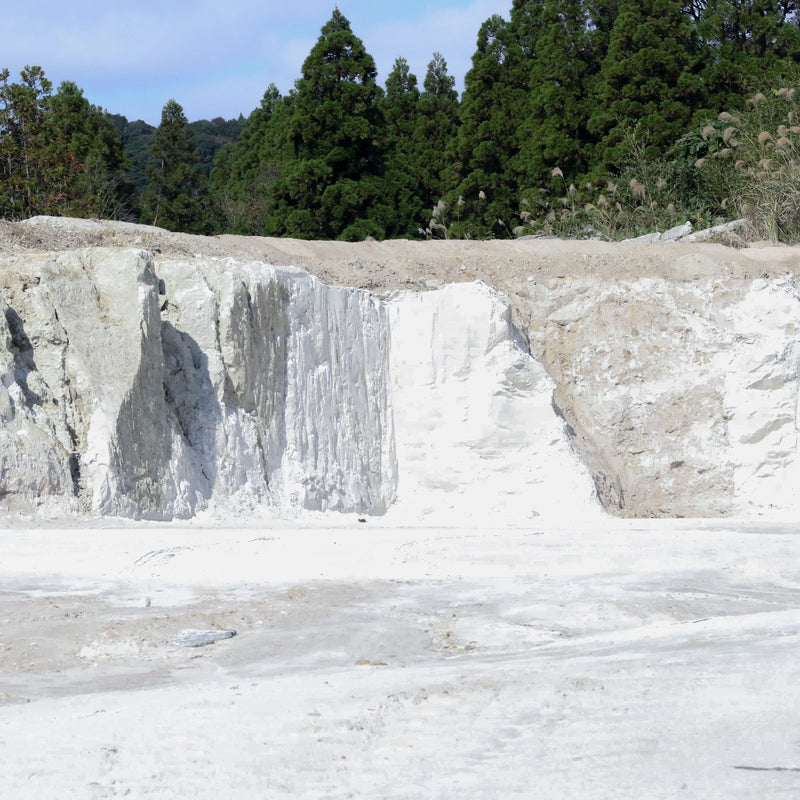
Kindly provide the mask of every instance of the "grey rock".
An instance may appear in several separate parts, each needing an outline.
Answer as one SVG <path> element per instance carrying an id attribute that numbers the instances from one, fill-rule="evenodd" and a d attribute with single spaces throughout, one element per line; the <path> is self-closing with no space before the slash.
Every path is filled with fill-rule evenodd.
<path id="1" fill-rule="evenodd" d="M 216 630 L 207 630 L 185 629 L 170 640 L 170 644 L 177 646 L 194 648 L 212 644 L 218 641 L 230 639 L 237 635 L 237 631 L 232 629 Z"/>

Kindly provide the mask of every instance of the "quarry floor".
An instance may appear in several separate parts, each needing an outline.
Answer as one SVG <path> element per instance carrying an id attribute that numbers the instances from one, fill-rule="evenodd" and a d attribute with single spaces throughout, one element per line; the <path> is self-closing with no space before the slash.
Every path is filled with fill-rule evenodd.
<path id="1" fill-rule="evenodd" d="M 14 527 L 0 530 L 0 764 L 3 798 L 89 798 L 481 798 L 794 798 L 800 794 L 800 547 L 797 525 L 761 522 L 606 520 L 584 524 L 538 523 L 528 528 L 414 528 L 344 517 L 258 524 L 124 525 Z M 193 649 L 171 643 L 182 630 L 235 629 L 236 637 Z"/>

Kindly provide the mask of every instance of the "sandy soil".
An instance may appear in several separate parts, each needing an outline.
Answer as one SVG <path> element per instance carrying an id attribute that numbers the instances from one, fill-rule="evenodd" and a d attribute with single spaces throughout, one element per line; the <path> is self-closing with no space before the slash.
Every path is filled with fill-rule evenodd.
<path id="1" fill-rule="evenodd" d="M 106 529 L 1 531 L 0 756 L 4 796 L 18 800 L 105 798 L 391 798 L 409 799 L 522 797 L 607 799 L 796 797 L 800 787 L 800 672 L 796 656 L 800 626 L 798 559 L 800 542 L 792 526 L 664 521 L 506 530 L 381 528 L 341 518 L 335 527 L 206 528 L 134 526 Z M 235 638 L 191 650 L 171 643 L 186 628 L 236 628 Z"/>
<path id="2" fill-rule="evenodd" d="M 576 241 L 530 237 L 513 241 L 434 240 L 430 241 L 393 240 L 381 242 L 344 243 L 225 235 L 208 237 L 174 233 L 155 227 L 116 222 L 59 218 L 38 218 L 18 223 L 0 222 L 0 252 L 10 255 L 33 251 L 65 250 L 89 246 L 138 247 L 151 250 L 157 257 L 182 257 L 199 254 L 305 267 L 328 283 L 380 290 L 424 289 L 444 283 L 479 279 L 513 294 L 525 289 L 529 278 L 539 281 L 591 274 L 608 280 L 644 276 L 661 276 L 680 280 L 711 275 L 748 278 L 776 276 L 800 272 L 800 248 L 757 243 L 742 250 L 718 244 L 701 244 Z"/>

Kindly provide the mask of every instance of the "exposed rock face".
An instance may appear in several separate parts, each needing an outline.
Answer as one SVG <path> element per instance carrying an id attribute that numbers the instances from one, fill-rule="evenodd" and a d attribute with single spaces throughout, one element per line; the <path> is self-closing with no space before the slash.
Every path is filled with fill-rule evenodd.
<path id="1" fill-rule="evenodd" d="M 531 340 L 556 382 L 554 401 L 575 433 L 574 445 L 591 471 L 604 506 L 617 513 L 634 516 L 712 516 L 798 508 L 797 494 L 790 489 L 800 480 L 796 407 L 800 390 L 800 353 L 797 324 L 800 319 L 800 296 L 793 277 L 770 280 L 705 279 L 682 281 L 648 278 L 603 284 L 593 280 L 571 286 L 568 296 L 543 284 L 533 290 L 545 315 Z"/>
<path id="2" fill-rule="evenodd" d="M 166 365 L 165 394 L 193 458 L 193 478 L 187 483 L 200 488 L 200 497 L 228 504 L 232 496 L 240 495 L 239 502 L 261 502 L 312 509 L 383 513 L 396 492 L 396 464 L 388 384 L 389 328 L 385 306 L 368 292 L 327 286 L 299 269 L 199 258 L 192 261 L 165 261 L 158 264 L 166 292 L 162 339 Z"/>
<path id="3" fill-rule="evenodd" d="M 519 331 L 504 298 L 485 285 L 474 283 L 383 299 L 368 291 L 327 286 L 300 269 L 209 255 L 160 257 L 130 247 L 93 247 L 55 253 L 19 251 L 4 259 L 0 279 L 0 506 L 10 510 L 53 514 L 88 513 L 163 519 L 189 517 L 212 505 L 225 509 L 272 507 L 383 513 L 395 503 L 446 523 L 448 508 L 466 500 L 491 515 L 510 514 L 520 522 L 537 514 L 591 510 L 593 491 L 608 510 L 628 517 L 755 514 L 800 511 L 797 407 L 800 394 L 800 293 L 792 274 L 759 276 L 759 263 L 711 245 L 703 252 L 679 250 L 662 274 L 635 274 L 607 244 L 569 256 L 569 268 L 540 267 L 563 243 L 555 243 L 545 255 L 526 254 L 523 268 L 512 259 L 492 269 L 496 285 L 506 285 Z M 454 260 L 455 275 L 472 269 Z M 607 277 L 601 268 L 616 264 L 617 273 Z"/>
<path id="4" fill-rule="evenodd" d="M 154 465 L 163 461 L 169 444 L 161 378 L 160 317 L 152 261 L 140 254 L 96 250 L 49 256 L 36 254 L 18 261 L 3 271 L 3 291 L 6 344 L 2 376 L 4 421 L 0 476 L 0 494 L 7 507 L 21 510 L 38 503 L 91 507 L 103 513 L 132 513 L 139 504 L 148 512 L 162 501 Z M 145 439 L 139 436 L 145 416 L 152 433 Z"/>
<path id="5" fill-rule="evenodd" d="M 563 421 L 552 406 L 555 384 L 540 362 L 533 359 L 511 319 L 511 309 L 504 297 L 483 283 L 454 284 L 426 293 L 405 292 L 389 302 L 392 339 L 392 392 L 400 473 L 398 507 L 414 507 L 420 516 L 446 524 L 457 512 L 460 517 L 491 524 L 513 521 L 520 524 L 540 515 L 563 516 L 567 501 L 570 518 L 595 516 L 599 509 L 591 477 L 569 445 Z"/>
<path id="6" fill-rule="evenodd" d="M 20 259 L 4 276 L 6 346 L 2 364 L 0 489 L 5 507 L 23 511 L 44 503 L 114 515 L 160 519 L 191 516 L 214 499 L 231 509 L 264 501 L 323 510 L 383 512 L 395 495 L 396 467 L 387 385 L 389 329 L 385 307 L 367 292 L 327 287 L 303 271 L 206 259 L 193 262 L 164 262 L 157 278 L 150 255 L 141 252 L 98 249 Z"/>

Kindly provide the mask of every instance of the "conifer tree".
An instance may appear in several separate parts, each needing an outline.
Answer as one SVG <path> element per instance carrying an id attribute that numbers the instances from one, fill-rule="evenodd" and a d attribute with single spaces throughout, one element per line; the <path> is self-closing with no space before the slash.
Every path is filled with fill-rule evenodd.
<path id="1" fill-rule="evenodd" d="M 399 56 L 395 61 L 392 69 L 386 81 L 385 94 L 381 101 L 381 105 L 390 138 L 407 148 L 415 126 L 416 118 L 416 108 L 420 94 L 417 84 L 417 78 L 410 70 L 407 60 Z"/>
<path id="2" fill-rule="evenodd" d="M 455 185 L 455 177 L 453 169 L 453 156 L 458 128 L 459 110 L 458 96 L 455 87 L 455 78 L 448 74 L 446 61 L 439 52 L 435 52 L 428 66 L 423 86 L 424 90 L 418 99 L 416 125 L 413 133 L 414 171 L 420 186 L 424 206 L 429 212 Z"/>
<path id="3" fill-rule="evenodd" d="M 57 92 L 48 99 L 45 131 L 47 159 L 57 166 L 50 213 L 103 218 L 129 218 L 130 211 L 129 204 L 133 189 L 126 179 L 125 174 L 128 166 L 121 137 L 105 112 L 89 103 L 75 82 L 61 82 Z"/>
<path id="4" fill-rule="evenodd" d="M 627 134 L 634 129 L 648 142 L 649 152 L 654 155 L 665 150 L 688 129 L 695 109 L 702 107 L 704 98 L 699 77 L 699 56 L 694 36 L 682 9 L 681 0 L 619 0 L 618 9 L 593 95 L 597 110 L 590 119 L 590 128 L 600 139 L 596 165 L 607 171 L 621 166 L 626 157 L 625 142 Z"/>
<path id="5" fill-rule="evenodd" d="M 703 48 L 707 55 L 703 63 L 702 76 L 710 96 L 710 105 L 717 110 L 743 107 L 745 95 L 766 78 L 778 84 L 784 77 L 792 75 L 800 58 L 800 29 L 797 24 L 798 4 L 793 0 L 710 0 L 689 5 L 689 9 Z"/>
<path id="6" fill-rule="evenodd" d="M 395 235 L 415 235 L 423 216 L 423 203 L 417 171 L 418 158 L 413 137 L 417 121 L 417 113 L 420 94 L 416 77 L 410 70 L 406 59 L 398 56 L 386 81 L 386 93 L 379 103 L 386 123 L 388 148 L 381 180 L 384 192 L 395 199 L 395 211 L 389 229 Z"/>
<path id="7" fill-rule="evenodd" d="M 46 161 L 44 129 L 46 122 L 47 101 L 53 86 L 39 66 L 27 66 L 20 72 L 20 82 L 11 83 L 8 69 L 0 70 L 0 216 L 10 219 L 21 219 L 44 212 L 48 205 L 49 188 L 53 179 L 54 165 Z"/>
<path id="8" fill-rule="evenodd" d="M 142 196 L 142 222 L 163 227 L 169 230 L 193 233 L 208 233 L 213 229 L 206 201 L 207 191 L 207 182 L 197 166 L 198 155 L 191 142 L 191 136 L 183 109 L 173 98 L 165 104 L 149 157 L 147 172 L 149 184 Z"/>
<path id="9" fill-rule="evenodd" d="M 520 60 L 518 65 L 521 69 L 521 73 L 518 79 L 525 83 L 529 81 L 528 69 L 536 54 L 536 43 L 545 23 L 543 13 L 545 0 L 513 0 L 509 23 L 510 30 L 520 50 Z"/>
<path id="10" fill-rule="evenodd" d="M 527 3 L 528 12 L 515 32 L 520 41 L 526 41 L 524 65 L 527 69 L 528 92 L 524 118 L 519 129 L 520 151 L 517 167 L 522 188 L 536 189 L 553 183 L 552 173 L 556 169 L 572 178 L 585 173 L 589 167 L 591 138 L 587 130 L 587 122 L 592 110 L 588 96 L 591 77 L 596 65 L 587 9 L 582 0 L 537 0 L 536 4 Z M 537 13 L 534 23 L 530 5 L 535 5 Z M 516 18 L 512 10 L 512 26 Z M 517 3 L 515 10 L 524 4 Z"/>
<path id="11" fill-rule="evenodd" d="M 455 202 L 462 204 L 463 228 L 456 231 L 461 235 L 480 236 L 508 236 L 511 216 L 517 204 L 518 189 L 512 169 L 512 162 L 519 149 L 517 132 L 524 110 L 526 87 L 520 81 L 521 52 L 508 23 L 497 14 L 481 25 L 471 68 L 465 79 L 465 90 L 460 108 L 461 123 L 458 136 L 456 168 L 461 180 L 457 190 L 449 198 L 451 206 Z"/>
<path id="12" fill-rule="evenodd" d="M 275 85 L 271 83 L 265 92 L 259 107 L 251 113 L 240 138 L 236 143 L 227 145 L 217 154 L 210 180 L 212 197 L 224 216 L 224 228 L 238 234 L 259 235 L 263 233 L 268 220 L 273 188 L 283 164 L 290 160 L 293 152 L 287 131 L 288 118 L 291 112 L 291 98 L 283 98 Z"/>
<path id="13" fill-rule="evenodd" d="M 321 30 L 321 35 L 305 61 L 292 100 L 292 113 L 288 121 L 288 136 L 294 150 L 293 159 L 283 167 L 274 188 L 274 203 L 266 227 L 266 234 L 313 238 L 361 239 L 368 235 L 380 238 L 391 232 L 396 218 L 392 197 L 386 195 L 381 180 L 387 146 L 385 124 L 378 102 L 382 93 L 376 82 L 375 62 L 351 29 L 349 22 L 337 8 Z"/>

